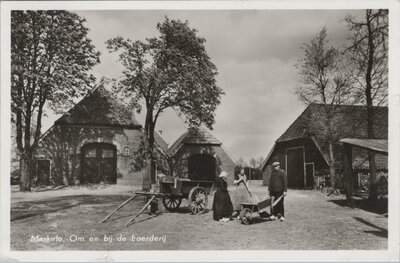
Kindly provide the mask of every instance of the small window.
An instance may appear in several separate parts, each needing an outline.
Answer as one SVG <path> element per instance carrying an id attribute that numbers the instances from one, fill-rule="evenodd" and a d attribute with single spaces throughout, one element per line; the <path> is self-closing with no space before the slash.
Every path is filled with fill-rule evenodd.
<path id="1" fill-rule="evenodd" d="M 102 149 L 102 158 L 110 158 L 114 157 L 114 150 L 104 149 Z"/>
<path id="2" fill-rule="evenodd" d="M 94 157 L 95 159 L 96 155 L 96 149 L 87 149 L 85 152 L 84 156 L 87 157 L 91 157 L 93 158 Z"/>
<path id="3" fill-rule="evenodd" d="M 128 147 L 125 147 L 123 151 L 123 155 L 126 156 L 130 156 L 130 151 Z"/>

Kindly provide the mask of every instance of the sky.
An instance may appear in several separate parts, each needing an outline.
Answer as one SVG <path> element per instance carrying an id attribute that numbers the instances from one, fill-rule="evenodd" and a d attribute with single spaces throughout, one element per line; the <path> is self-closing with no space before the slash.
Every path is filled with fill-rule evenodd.
<path id="1" fill-rule="evenodd" d="M 211 133 L 220 140 L 233 158 L 237 160 L 241 157 L 247 161 L 251 158 L 266 157 L 277 139 L 301 113 L 306 107 L 296 96 L 295 91 L 299 84 L 299 75 L 295 66 L 302 55 L 301 45 L 310 41 L 325 25 L 328 31 L 328 38 L 332 46 L 340 46 L 345 44 L 349 35 L 346 24 L 343 20 L 346 14 L 360 15 L 361 10 L 180 10 L 176 11 L 170 10 L 124 10 L 118 11 L 103 10 L 101 11 L 73 11 L 86 18 L 85 26 L 89 28 L 88 36 L 101 54 L 101 63 L 93 68 L 92 72 L 99 80 L 101 77 L 116 78 L 122 77 L 123 66 L 118 62 L 118 55 L 108 53 L 105 43 L 108 39 L 120 36 L 134 40 L 141 40 L 159 35 L 155 24 L 163 21 L 165 16 L 174 19 L 188 20 L 190 27 L 197 29 L 198 35 L 206 39 L 206 49 L 212 61 L 218 69 L 217 83 L 225 93 L 216 112 L 216 122 Z M 162 136 L 170 146 L 187 128 L 173 110 L 167 110 L 160 116 L 155 130 L 162 131 Z M 45 126 L 49 127 L 57 116 L 50 115 L 46 121 Z M 136 118 L 144 125 L 144 117 L 142 113 Z"/>

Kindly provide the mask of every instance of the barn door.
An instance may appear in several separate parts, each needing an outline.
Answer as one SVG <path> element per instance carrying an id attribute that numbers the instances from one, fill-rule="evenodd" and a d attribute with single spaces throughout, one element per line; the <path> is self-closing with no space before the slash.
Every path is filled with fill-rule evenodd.
<path id="1" fill-rule="evenodd" d="M 99 176 L 105 183 L 112 183 L 110 184 L 116 183 L 116 166 L 115 149 L 112 147 L 102 147 L 100 153 L 100 159 L 99 157 L 100 162 L 99 167 L 100 165 Z"/>
<path id="2" fill-rule="evenodd" d="M 191 180 L 199 180 L 214 181 L 216 177 L 216 161 L 214 157 L 210 155 L 206 154 L 197 154 L 189 157 L 188 162 L 188 175 Z"/>
<path id="3" fill-rule="evenodd" d="M 302 147 L 300 148 L 292 148 L 286 149 L 286 166 L 288 182 L 288 187 L 293 188 L 303 188 L 305 187 L 304 164 L 304 148 Z"/>
<path id="4" fill-rule="evenodd" d="M 110 144 L 100 143 L 86 144 L 82 149 L 81 174 L 81 183 L 98 183 L 102 182 L 107 183 L 116 183 L 116 147 Z"/>
<path id="5" fill-rule="evenodd" d="M 37 171 L 36 169 L 37 183 L 39 185 L 49 185 L 50 183 L 50 171 L 51 167 L 50 164 L 50 160 L 37 160 Z"/>

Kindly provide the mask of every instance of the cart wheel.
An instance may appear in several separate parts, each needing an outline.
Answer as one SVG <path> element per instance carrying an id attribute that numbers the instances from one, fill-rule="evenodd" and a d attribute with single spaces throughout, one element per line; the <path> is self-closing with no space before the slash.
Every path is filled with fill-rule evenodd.
<path id="1" fill-rule="evenodd" d="M 194 187 L 190 192 L 188 198 L 189 202 L 189 206 L 193 214 L 198 214 L 206 211 L 208 200 L 208 198 L 207 193 L 205 189 L 201 187 Z"/>
<path id="2" fill-rule="evenodd" d="M 253 218 L 251 209 L 247 208 L 243 208 L 241 211 L 240 215 L 240 219 L 243 224 L 248 225 L 252 223 L 252 218 Z"/>
<path id="3" fill-rule="evenodd" d="M 165 208 L 169 211 L 173 211 L 179 208 L 182 200 L 182 198 L 171 195 L 167 195 L 162 198 L 162 201 Z"/>

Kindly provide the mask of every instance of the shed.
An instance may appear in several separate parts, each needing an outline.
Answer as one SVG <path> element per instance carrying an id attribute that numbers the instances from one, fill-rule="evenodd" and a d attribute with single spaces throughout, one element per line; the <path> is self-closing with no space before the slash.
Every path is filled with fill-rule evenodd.
<path id="1" fill-rule="evenodd" d="M 234 179 L 234 169 L 236 164 L 234 160 L 223 146 L 222 142 L 215 138 L 207 128 L 203 127 L 197 128 L 190 128 L 175 141 L 168 150 L 168 154 L 172 159 L 173 165 L 172 169 L 175 176 L 196 180 L 207 180 L 214 181 L 217 175 L 222 171 L 225 171 L 229 173 L 228 182 L 232 183 Z"/>
<path id="2" fill-rule="evenodd" d="M 271 164 L 275 161 L 279 161 L 283 170 L 287 171 L 288 179 L 288 186 L 291 188 L 314 188 L 314 177 L 321 174 L 329 173 L 330 164 L 329 149 L 329 144 L 324 133 L 326 128 L 322 124 L 319 128 L 315 128 L 315 123 L 323 123 L 324 116 L 322 112 L 324 111 L 324 105 L 320 104 L 310 104 L 276 141 L 269 153 L 262 166 L 264 183 L 267 183 L 269 177 Z M 337 127 L 337 132 L 336 137 L 339 139 L 349 137 L 363 139 L 367 138 L 367 126 L 366 122 L 367 110 L 365 106 L 343 105 L 334 105 L 336 113 L 333 122 Z M 388 135 L 388 107 L 374 107 L 375 115 L 375 122 L 374 131 L 377 139 L 387 139 Z M 366 148 L 355 148 L 353 154 L 353 168 L 356 174 L 367 171 L 369 167 L 365 157 Z M 334 168 L 339 172 L 343 170 L 342 161 L 342 150 L 340 144 L 336 143 L 333 149 L 336 157 Z M 387 171 L 387 156 L 379 155 L 376 159 L 378 170 Z M 357 182 L 356 177 L 353 181 Z"/>
<path id="3" fill-rule="evenodd" d="M 354 207 L 354 203 L 352 195 L 353 195 L 353 171 L 352 167 L 353 159 L 353 148 L 360 148 L 380 154 L 384 156 L 388 156 L 388 141 L 386 140 L 367 139 L 351 138 L 345 138 L 340 140 L 343 145 L 344 167 L 344 172 L 346 179 L 346 195 L 349 206 Z"/>

